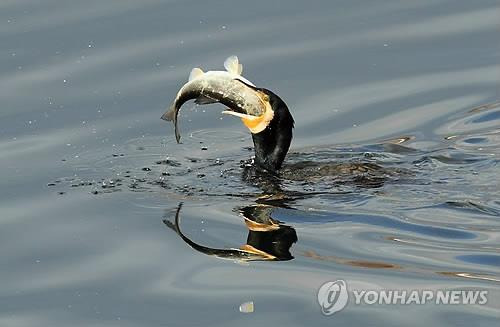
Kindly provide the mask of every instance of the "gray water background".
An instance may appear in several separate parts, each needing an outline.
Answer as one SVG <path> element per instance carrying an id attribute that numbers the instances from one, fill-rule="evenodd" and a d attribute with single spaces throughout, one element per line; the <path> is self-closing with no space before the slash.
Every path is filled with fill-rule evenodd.
<path id="1" fill-rule="evenodd" d="M 129 1 L 2 0 L 0 6 L 0 326 L 226 326 L 265 324 L 299 326 L 305 325 L 430 326 L 496 326 L 500 318 L 499 159 L 500 14 L 498 1 Z M 220 116 L 221 106 L 198 107 L 188 104 L 181 114 L 182 144 L 175 144 L 172 126 L 158 119 L 194 67 L 219 70 L 226 56 L 238 54 L 248 79 L 281 95 L 297 120 L 290 160 L 369 157 L 414 171 L 417 182 L 393 183 L 376 190 L 348 188 L 349 194 L 307 198 L 290 204 L 296 210 L 276 210 L 276 217 L 296 229 L 299 241 L 291 249 L 295 260 L 241 264 L 196 253 L 161 222 L 170 219 L 181 201 L 184 232 L 203 244 L 215 247 L 237 247 L 246 242 L 246 230 L 237 208 L 253 205 L 260 190 L 239 179 L 239 160 L 250 158 L 251 137 L 237 118 Z M 484 306 L 447 305 L 365 306 L 352 305 L 330 317 L 322 316 L 315 294 L 323 282 L 344 278 L 352 289 L 488 289 L 490 301 Z M 119 187 L 103 187 L 128 174 L 145 185 L 131 188 L 130 178 Z M 292 190 L 328 190 L 328 185 L 289 184 Z M 374 145 L 402 140 L 405 148 L 392 151 Z M 256 311 L 246 314 L 239 312 L 239 304 L 253 300 Z M 165 169 L 170 173 L 162 187 L 155 184 Z M 352 262 L 386 263 L 383 269 Z M 158 167 L 154 162 L 167 159 L 176 164 Z M 223 167 L 205 167 L 216 159 Z"/>

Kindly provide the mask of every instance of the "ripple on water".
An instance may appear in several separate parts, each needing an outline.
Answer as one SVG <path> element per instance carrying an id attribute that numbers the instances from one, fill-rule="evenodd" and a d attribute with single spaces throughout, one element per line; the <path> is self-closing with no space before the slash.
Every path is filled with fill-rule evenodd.
<path id="1" fill-rule="evenodd" d="M 500 255 L 475 254 L 472 254 L 468 255 L 461 255 L 456 257 L 457 260 L 460 260 L 469 263 L 484 265 L 488 265 L 493 266 L 500 267 Z"/>
<path id="2" fill-rule="evenodd" d="M 500 280 L 499 273 L 499 102 L 463 110 L 498 97 L 498 1 L 435 0 L 413 1 L 328 1 L 319 2 L 289 1 L 259 5 L 257 1 L 223 2 L 167 0 L 114 0 L 68 1 L 0 0 L 0 118 L 0 184 L 1 294 L 0 325 L 28 326 L 111 325 L 121 326 L 196 325 L 232 326 L 250 319 L 280 326 L 321 325 L 498 325 Z M 222 60 L 229 54 L 238 54 L 250 79 L 277 92 L 288 103 L 296 121 L 295 138 L 287 163 L 305 161 L 380 165 L 392 173 L 377 179 L 346 177 L 270 181 L 251 170 L 251 137 L 237 121 L 219 120 L 218 110 L 186 105 L 181 112 L 182 143 L 176 145 L 171 126 L 158 118 L 196 64 L 205 69 L 222 69 Z M 351 305 L 332 317 L 322 317 L 315 295 L 322 282 L 344 278 L 351 289 L 488 289 L 487 306 Z M 206 248 L 244 250 L 265 261 L 236 264 L 231 260 L 222 260 L 189 246 L 164 220 L 172 222 L 181 201 L 181 229 L 191 240 Z M 259 252 L 259 246 L 283 262 Z"/>
<path id="3" fill-rule="evenodd" d="M 463 151 L 475 151 L 482 154 L 499 154 L 500 142 L 500 102 L 493 103 L 477 107 L 470 110 L 460 118 L 447 122 L 436 130 L 437 135 L 443 135 L 445 139 L 451 141 L 454 146 Z"/>
<path id="4" fill-rule="evenodd" d="M 381 269 L 392 276 L 417 276 L 423 278 L 463 279 L 489 283 L 498 282 L 498 246 L 495 235 L 500 229 L 498 219 L 500 211 L 498 187 L 490 182 L 498 175 L 498 164 L 478 146 L 496 141 L 496 131 L 474 127 L 455 137 L 432 143 L 428 150 L 416 136 L 403 136 L 380 143 L 307 148 L 291 151 L 286 162 L 291 165 L 303 162 L 355 164 L 364 163 L 380 165 L 391 171 L 376 185 L 359 185 L 349 176 L 311 180 L 292 180 L 264 178 L 251 169 L 252 148 L 248 147 L 248 136 L 228 133 L 223 143 L 216 131 L 195 131 L 180 145 L 158 137 L 141 137 L 103 152 L 81 153 L 74 164 L 79 176 L 66 178 L 57 183 L 50 182 L 55 191 L 93 190 L 89 197 L 116 190 L 150 196 L 149 204 L 139 203 L 140 208 L 162 208 L 165 194 L 169 201 L 185 202 L 180 215 L 189 217 L 182 222 L 184 234 L 192 241 L 189 248 L 205 254 L 216 248 L 219 253 L 237 248 L 255 251 L 259 260 L 269 260 L 270 256 L 254 250 L 273 244 L 290 246 L 288 258 L 296 269 L 327 271 L 343 271 L 347 274 L 365 273 L 374 274 Z M 297 242 L 287 242 L 277 233 L 272 239 L 262 238 L 262 225 L 249 222 L 251 217 L 274 222 L 273 228 L 285 228 L 297 236 Z M 162 217 L 172 230 L 173 213 L 169 211 Z M 419 149 L 413 148 L 413 142 L 419 142 Z M 263 211 L 255 210 L 261 206 L 269 208 Z M 255 217 L 247 216 L 252 213 L 261 212 Z M 447 122 L 452 126 L 462 126 L 457 123 Z M 464 123 L 470 118 L 460 118 Z M 242 142 L 228 142 L 235 139 Z"/>

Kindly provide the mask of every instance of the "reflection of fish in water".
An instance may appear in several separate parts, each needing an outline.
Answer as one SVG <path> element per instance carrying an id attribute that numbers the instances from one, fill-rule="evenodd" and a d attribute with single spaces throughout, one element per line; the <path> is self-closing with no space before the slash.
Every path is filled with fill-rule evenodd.
<path id="1" fill-rule="evenodd" d="M 244 217 L 246 226 L 249 230 L 248 234 L 247 243 L 239 249 L 234 248 L 226 249 L 209 248 L 196 243 L 183 234 L 180 228 L 180 213 L 182 206 L 182 202 L 178 207 L 176 213 L 174 223 L 167 220 L 163 221 L 168 227 L 172 229 L 189 245 L 194 249 L 207 255 L 215 256 L 221 258 L 242 261 L 280 261 L 294 259 L 289 251 L 292 244 L 297 241 L 297 236 L 295 231 L 292 227 L 282 224 L 271 218 L 271 214 L 273 207 L 258 205 L 242 208 L 240 211 Z"/>

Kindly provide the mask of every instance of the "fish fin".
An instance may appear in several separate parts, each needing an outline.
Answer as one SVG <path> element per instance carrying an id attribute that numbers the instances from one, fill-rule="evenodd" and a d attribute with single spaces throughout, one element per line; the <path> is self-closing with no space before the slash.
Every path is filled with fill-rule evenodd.
<path id="1" fill-rule="evenodd" d="M 197 98 L 196 98 L 194 102 L 199 105 L 211 104 L 216 103 L 219 101 L 217 100 L 204 95 L 201 95 Z"/>
<path id="2" fill-rule="evenodd" d="M 175 108 L 171 107 L 161 116 L 161 119 L 168 121 L 173 121 L 175 117 Z"/>
<path id="3" fill-rule="evenodd" d="M 228 72 L 233 74 L 240 75 L 241 75 L 243 68 L 242 64 L 240 64 L 237 56 L 234 55 L 227 58 L 224 63 L 224 66 Z"/>
<path id="4" fill-rule="evenodd" d="M 204 74 L 203 70 L 199 68 L 193 68 L 189 76 L 189 81 L 190 81 Z"/>

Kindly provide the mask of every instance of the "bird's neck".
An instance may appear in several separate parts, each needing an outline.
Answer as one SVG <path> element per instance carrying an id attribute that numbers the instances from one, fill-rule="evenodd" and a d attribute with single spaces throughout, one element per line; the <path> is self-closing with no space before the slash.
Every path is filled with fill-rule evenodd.
<path id="1" fill-rule="evenodd" d="M 275 116 L 268 126 L 261 133 L 252 134 L 255 152 L 255 164 L 260 168 L 276 174 L 281 167 L 290 146 L 292 138 L 293 123 L 293 119 L 287 108 L 281 108 L 275 111 Z"/>

